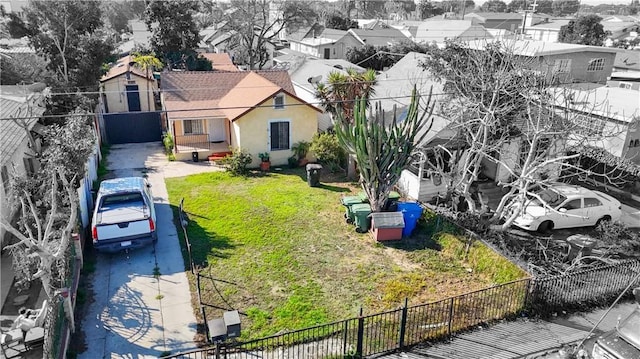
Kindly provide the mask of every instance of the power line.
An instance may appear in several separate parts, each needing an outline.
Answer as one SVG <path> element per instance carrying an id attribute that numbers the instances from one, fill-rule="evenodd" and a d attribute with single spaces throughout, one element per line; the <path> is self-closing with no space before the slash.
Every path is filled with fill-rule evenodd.
<path id="1" fill-rule="evenodd" d="M 209 111 L 224 110 L 241 109 L 272 108 L 274 105 L 259 105 L 257 106 L 241 106 L 219 107 L 210 107 L 186 109 L 172 110 L 151 111 L 149 112 L 166 113 L 200 111 Z M 77 115 L 85 116 L 90 115 L 95 116 L 101 114 L 94 112 L 83 112 L 85 113 L 71 114 L 50 115 L 36 116 L 8 117 L 0 118 L 0 121 L 7 120 L 20 120 L 46 118 L 62 118 Z M 407 98 L 411 98 L 411 95 L 406 95 L 404 96 L 394 96 L 373 98 L 369 99 L 369 102 L 373 102 L 383 100 L 389 100 Z M 316 105 L 323 105 L 323 102 L 319 101 L 315 102 L 310 102 L 290 104 L 284 104 L 285 107 Z M 331 101 L 332 104 L 349 103 L 357 101 L 355 100 L 343 100 L 339 101 Z M 449 93 L 432 94 L 432 96 L 444 95 Z M 418 95 L 419 98 L 428 97 L 428 95 Z M 135 112 L 122 112 L 125 113 L 137 113 Z M 112 113 L 102 113 L 108 115 Z"/>

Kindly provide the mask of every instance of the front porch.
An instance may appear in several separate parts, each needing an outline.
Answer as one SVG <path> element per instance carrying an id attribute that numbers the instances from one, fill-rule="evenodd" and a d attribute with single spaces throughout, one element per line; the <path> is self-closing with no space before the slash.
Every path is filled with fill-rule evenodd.
<path id="1" fill-rule="evenodd" d="M 198 153 L 199 160 L 206 160 L 211 155 L 217 153 L 223 153 L 230 152 L 230 144 L 226 141 L 210 141 L 209 134 L 196 134 L 192 135 L 181 135 L 175 137 L 175 156 L 177 160 L 192 160 L 193 151 Z"/>

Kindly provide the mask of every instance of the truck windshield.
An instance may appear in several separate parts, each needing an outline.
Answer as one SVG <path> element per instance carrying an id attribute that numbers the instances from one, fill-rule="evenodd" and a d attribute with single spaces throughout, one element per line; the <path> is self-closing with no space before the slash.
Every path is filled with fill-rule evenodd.
<path id="1" fill-rule="evenodd" d="M 630 344 L 640 349 L 640 309 L 636 309 L 632 314 L 621 322 L 618 328 L 618 332 L 621 338 L 622 338 Z"/>
<path id="2" fill-rule="evenodd" d="M 141 193 L 125 193 L 123 194 L 116 194 L 107 196 L 102 198 L 101 209 L 105 209 L 109 207 L 125 205 L 144 205 L 143 199 Z"/>

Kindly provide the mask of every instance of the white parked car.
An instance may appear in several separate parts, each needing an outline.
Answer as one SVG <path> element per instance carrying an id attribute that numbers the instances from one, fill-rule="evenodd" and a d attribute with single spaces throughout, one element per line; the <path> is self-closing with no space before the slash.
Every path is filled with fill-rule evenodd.
<path id="1" fill-rule="evenodd" d="M 621 216 L 621 203 L 616 199 L 604 193 L 572 185 L 559 183 L 536 193 L 542 201 L 532 196 L 525 205 L 524 211 L 512 222 L 516 226 L 526 230 L 543 232 L 553 229 L 571 228 L 597 225 L 602 221 L 619 220 Z"/>

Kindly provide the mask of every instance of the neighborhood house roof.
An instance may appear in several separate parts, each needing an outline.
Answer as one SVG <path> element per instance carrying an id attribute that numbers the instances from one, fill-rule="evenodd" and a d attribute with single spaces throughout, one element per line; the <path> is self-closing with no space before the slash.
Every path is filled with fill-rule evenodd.
<path id="1" fill-rule="evenodd" d="M 165 110 L 170 111 L 170 119 L 196 119 L 216 117 L 223 117 L 233 121 L 278 93 L 283 91 L 298 100 L 287 71 L 258 71 L 228 72 L 202 71 L 172 72 L 164 73 L 162 77 L 162 87 Z"/>
<path id="2" fill-rule="evenodd" d="M 426 58 L 426 54 L 411 52 L 406 55 L 392 67 L 378 75 L 378 82 L 375 87 L 375 96 L 372 100 L 372 103 L 380 103 L 385 114 L 385 118 L 391 118 L 393 109 L 395 104 L 398 118 L 401 119 L 405 116 L 405 112 L 411 101 L 410 95 L 415 85 L 419 95 L 421 107 L 424 109 L 429 92 L 432 88 L 433 93 L 442 93 L 443 84 L 438 82 L 426 71 L 424 71 L 420 65 Z M 433 125 L 430 131 L 424 139 L 424 143 L 428 142 L 444 129 L 451 122 L 444 117 L 436 115 L 434 110 L 433 121 Z M 431 100 L 433 104 L 439 97 L 434 95 Z M 382 100 L 374 100 L 379 97 Z"/>
<path id="3" fill-rule="evenodd" d="M 527 56 L 547 56 L 551 55 L 584 52 L 588 51 L 591 52 L 614 53 L 619 52 L 619 49 L 574 44 L 560 43 L 555 43 L 532 40 L 516 40 L 512 41 L 501 41 L 505 46 L 512 49 L 516 55 Z M 477 40 L 469 42 L 469 48 L 479 50 L 484 49 L 487 43 L 493 40 Z"/>
<path id="4" fill-rule="evenodd" d="M 559 105 L 566 103 L 565 99 L 569 101 L 572 105 L 568 106 L 576 110 L 589 113 L 598 116 L 619 121 L 625 123 L 636 121 L 640 118 L 640 109 L 638 105 L 640 96 L 637 90 L 627 89 L 615 87 L 600 86 L 595 88 L 589 87 L 584 88 L 584 84 L 571 84 L 558 89 L 559 96 L 556 101 Z M 563 89 L 567 89 L 566 97 Z"/>
<path id="5" fill-rule="evenodd" d="M 27 96 L 32 93 L 25 90 L 24 86 L 10 86 L 4 85 L 0 87 L 0 117 L 4 119 L 7 118 L 29 116 L 39 117 L 44 113 L 45 108 L 37 105 L 31 107 L 31 112 L 29 112 L 29 107 L 27 103 Z M 2 135 L 2 141 L 0 141 L 0 163 L 4 164 L 8 162 L 13 154 L 19 149 L 21 144 L 26 140 L 27 134 L 22 125 L 23 123 L 29 131 L 35 126 L 38 120 L 37 118 L 31 118 L 23 121 L 19 120 L 14 121 L 10 120 L 0 120 L 0 132 Z"/>
<path id="6" fill-rule="evenodd" d="M 415 37 L 416 42 L 430 43 L 431 42 L 443 42 L 448 39 L 453 40 L 457 38 L 462 38 L 463 40 L 472 39 L 481 39 L 492 38 L 492 35 L 481 25 L 474 24 L 472 20 L 463 20 L 447 19 L 433 18 L 423 22 L 417 29 Z"/>
<path id="7" fill-rule="evenodd" d="M 130 54 L 119 59 L 114 66 L 109 69 L 109 71 L 99 80 L 102 82 L 106 81 L 124 74 L 128 72 L 141 77 L 146 78 L 145 72 L 139 68 L 133 65 L 133 58 Z M 150 79 L 152 75 L 150 72 Z"/>
<path id="8" fill-rule="evenodd" d="M 378 46 L 382 46 L 409 40 L 400 30 L 393 28 L 387 28 L 383 29 L 377 28 L 379 29 L 350 29 L 348 32 L 352 33 L 358 40 L 364 44 L 369 45 Z"/>
<path id="9" fill-rule="evenodd" d="M 213 70 L 226 71 L 240 71 L 233 63 L 231 58 L 228 53 L 202 53 L 201 55 L 212 63 Z"/>

